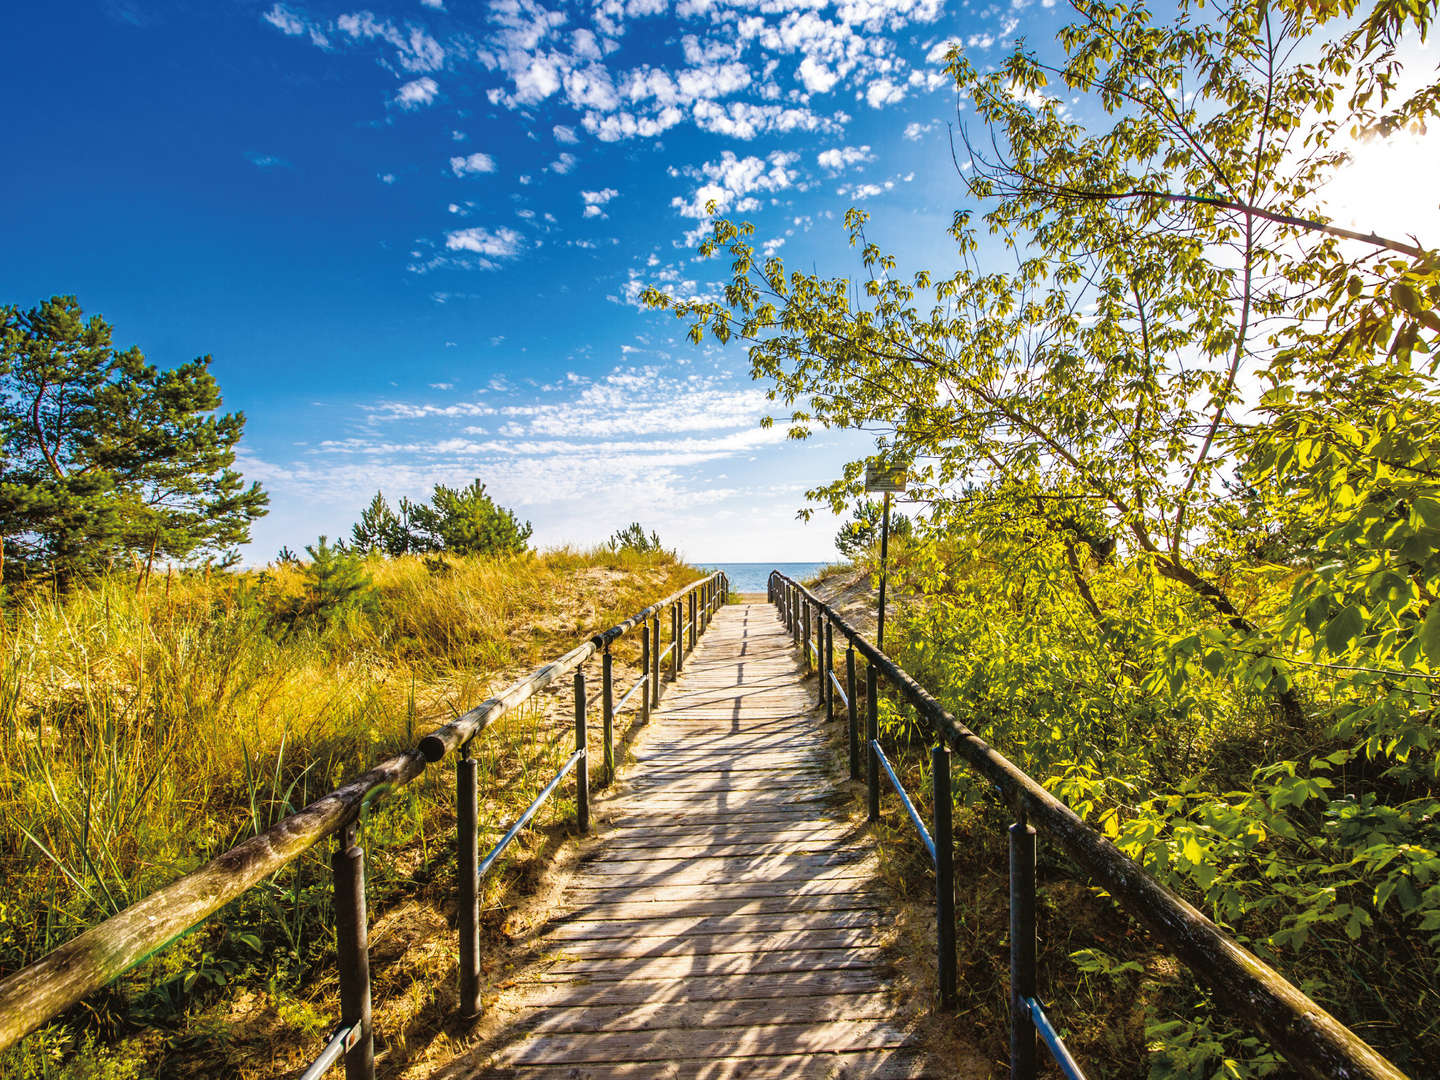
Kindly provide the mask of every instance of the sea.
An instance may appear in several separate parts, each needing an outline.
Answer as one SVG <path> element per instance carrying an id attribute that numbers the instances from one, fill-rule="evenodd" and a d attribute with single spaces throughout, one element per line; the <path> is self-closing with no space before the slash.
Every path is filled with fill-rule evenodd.
<path id="1" fill-rule="evenodd" d="M 731 563 L 696 563 L 700 568 L 710 571 L 723 571 L 727 576 L 732 592 L 751 593 L 763 593 L 767 592 L 769 575 L 772 570 L 777 570 L 798 581 L 802 581 L 827 564 L 818 562 L 753 562 Z"/>

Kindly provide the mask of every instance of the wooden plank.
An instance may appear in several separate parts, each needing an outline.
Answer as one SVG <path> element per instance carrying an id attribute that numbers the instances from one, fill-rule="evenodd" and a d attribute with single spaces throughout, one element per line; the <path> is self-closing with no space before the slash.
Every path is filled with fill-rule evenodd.
<path id="1" fill-rule="evenodd" d="M 578 1006 L 709 1001 L 765 1000 L 801 995 L 837 995 L 872 992 L 884 989 L 889 983 L 888 972 L 867 968 L 851 968 L 765 974 L 686 976 L 671 978 L 634 978 L 623 980 L 590 979 L 584 976 L 559 977 L 551 976 L 543 980 L 528 980 L 525 985 L 541 987 L 541 995 L 527 1001 L 528 1006 L 538 1009 L 561 1009 Z"/>
<path id="2" fill-rule="evenodd" d="M 888 1021 L 860 1020 L 810 1024 L 757 1025 L 746 1028 L 704 1028 L 685 1030 L 664 1029 L 641 1032 L 589 1032 L 526 1039 L 506 1049 L 501 1061 L 512 1064 L 610 1063 L 616 1060 L 639 1061 L 696 1060 L 774 1054 L 821 1053 L 851 1050 L 877 1050 L 901 1047 L 910 1040 L 905 1032 Z"/>
<path id="3" fill-rule="evenodd" d="M 598 899 L 567 909 L 564 917 L 581 916 L 596 918 L 637 918 L 688 917 L 856 910 L 881 910 L 885 900 L 873 894 L 842 891 L 837 893 L 816 894 L 694 899 L 636 899 L 620 893 L 607 892 L 596 894 Z"/>
<path id="4" fill-rule="evenodd" d="M 569 919 L 551 927 L 546 934 L 548 941 L 585 941 L 612 938 L 635 939 L 653 937 L 676 939 L 687 936 L 724 934 L 736 932 L 757 933 L 881 926 L 889 921 L 879 911 L 872 909 L 812 912 L 762 913 L 699 917 L 675 917 L 630 915 L 618 918 L 583 918 Z"/>
<path id="5" fill-rule="evenodd" d="M 800 950 L 845 950 L 872 945 L 878 936 L 873 925 L 856 928 L 831 928 L 749 933 L 740 932 L 672 937 L 661 937 L 632 935 L 604 938 L 583 938 L 552 942 L 564 957 L 571 959 L 587 958 L 600 959 L 663 956 L 667 958 L 711 956 L 738 954 L 753 957 L 772 952 L 788 953 Z"/>
<path id="6" fill-rule="evenodd" d="M 886 995 L 874 991 L 865 993 L 807 995 L 793 994 L 783 998 L 732 1000 L 674 1001 L 558 1007 L 546 1003 L 520 1026 L 528 1034 L 577 1034 L 591 1032 L 652 1031 L 681 1029 L 750 1027 L 769 1024 L 816 1024 L 852 1020 L 886 1020 L 892 1016 L 896 1008 Z"/>
<path id="7" fill-rule="evenodd" d="M 885 969 L 887 965 L 879 946 L 871 947 L 822 950 L 773 951 L 755 954 L 721 954 L 700 956 L 632 958 L 597 964 L 593 959 L 556 957 L 550 970 L 553 975 L 585 974 L 593 978 L 625 979 L 634 978 L 667 978 L 708 975 L 798 972 L 827 969 Z"/>
<path id="8" fill-rule="evenodd" d="M 868 1080 L 953 1080 L 953 1071 L 936 1071 L 919 1051 L 905 1048 L 876 1051 L 782 1055 L 757 1055 L 740 1058 L 712 1059 L 702 1062 L 619 1062 L 572 1065 L 493 1068 L 479 1074 L 485 1080 L 739 1080 Z"/>

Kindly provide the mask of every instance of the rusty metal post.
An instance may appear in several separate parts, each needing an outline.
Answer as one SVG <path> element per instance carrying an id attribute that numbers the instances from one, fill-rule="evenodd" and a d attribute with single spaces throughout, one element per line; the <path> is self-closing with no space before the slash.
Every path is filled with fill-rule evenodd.
<path id="1" fill-rule="evenodd" d="M 880 767 L 875 745 L 878 738 L 878 683 L 877 670 L 873 663 L 867 663 L 866 667 L 867 725 L 866 731 L 867 745 L 867 810 L 869 820 L 873 822 L 879 819 L 879 799 L 880 795 L 879 778 Z"/>
<path id="2" fill-rule="evenodd" d="M 678 678 L 682 665 L 682 654 L 683 646 L 681 632 L 681 611 L 680 604 L 677 600 L 671 607 L 672 637 L 671 659 L 672 663 L 672 681 Z"/>
<path id="3" fill-rule="evenodd" d="M 648 619 L 641 625 L 641 641 L 642 645 L 641 660 L 641 679 L 642 683 L 641 698 L 641 724 L 649 724 L 652 705 L 651 696 L 651 627 Z"/>
<path id="4" fill-rule="evenodd" d="M 859 733 L 856 656 L 852 641 L 847 644 L 846 659 L 846 684 L 849 756 L 849 776 L 851 780 L 859 781 L 861 775 Z"/>
<path id="5" fill-rule="evenodd" d="M 585 679 L 582 669 L 574 672 L 574 704 L 576 751 L 584 751 L 576 764 L 577 827 L 582 834 L 588 833 L 590 826 L 588 748 L 586 715 L 587 709 Z"/>
<path id="6" fill-rule="evenodd" d="M 470 752 L 470 743 L 468 739 L 461 747 L 461 758 L 457 765 L 458 901 L 459 961 L 459 1013 L 462 1018 L 477 1017 L 481 1012 L 479 943 L 478 820 L 478 797 L 477 764 Z"/>
<path id="7" fill-rule="evenodd" d="M 374 1080 L 375 1074 L 368 946 L 368 929 L 366 908 L 363 852 L 356 842 L 356 828 L 353 822 L 342 827 L 338 846 L 332 861 L 342 1024 L 360 1023 L 360 1038 L 345 1056 L 346 1080 Z"/>
<path id="8" fill-rule="evenodd" d="M 934 804 L 933 819 L 933 838 L 936 850 L 936 903 L 938 970 L 938 983 L 941 1007 L 949 1010 L 956 1005 L 957 981 L 955 942 L 955 906 L 953 834 L 953 808 L 951 782 L 951 750 L 943 741 L 932 749 L 932 767 Z"/>
<path id="9" fill-rule="evenodd" d="M 1036 1075 L 1037 1043 L 1035 1028 L 1026 999 L 1036 995 L 1036 960 L 1037 942 L 1035 914 L 1036 831 L 1027 822 L 1022 808 L 1016 822 L 1009 827 L 1010 880 L 1010 1055 L 1012 1080 L 1033 1080 Z"/>
<path id="10" fill-rule="evenodd" d="M 834 675 L 833 622 L 827 617 L 824 622 L 824 645 L 825 657 L 824 700 L 827 721 L 834 719 Z"/>
<path id="11" fill-rule="evenodd" d="M 613 659 L 608 643 L 602 653 L 602 723 L 604 776 L 606 785 L 613 783 L 615 770 L 614 741 Z"/>

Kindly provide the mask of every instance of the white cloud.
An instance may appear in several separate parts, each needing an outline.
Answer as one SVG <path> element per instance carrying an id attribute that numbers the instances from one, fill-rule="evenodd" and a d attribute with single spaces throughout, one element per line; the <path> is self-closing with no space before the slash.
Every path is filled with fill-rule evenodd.
<path id="1" fill-rule="evenodd" d="M 796 70 L 807 91 L 814 93 L 824 93 L 829 91 L 840 78 L 839 72 L 833 71 L 814 57 L 807 55 Z"/>
<path id="2" fill-rule="evenodd" d="M 574 154 L 567 152 L 561 152 L 556 160 L 546 167 L 548 171 L 551 171 L 559 175 L 566 175 L 571 172 L 579 160 Z"/>
<path id="3" fill-rule="evenodd" d="M 404 84 L 398 90 L 395 100 L 402 108 L 411 109 L 432 104 L 438 92 L 438 86 L 434 79 L 424 76 Z"/>
<path id="4" fill-rule="evenodd" d="M 444 0 L 420 0 L 421 4 L 428 8 L 436 10 L 445 10 Z"/>
<path id="5" fill-rule="evenodd" d="M 387 185 L 393 185 L 396 181 L 396 176 L 392 173 L 385 173 L 383 174 L 377 174 L 377 179 L 381 182 Z"/>
<path id="6" fill-rule="evenodd" d="M 905 95 L 905 88 L 894 83 L 890 79 L 882 77 L 869 85 L 864 93 L 865 100 L 873 108 L 878 109 L 901 100 Z"/>
<path id="7" fill-rule="evenodd" d="M 734 209 L 740 212 L 748 212 L 759 208 L 760 204 L 754 197 L 755 192 L 775 192 L 791 187 L 797 175 L 791 167 L 799 158 L 798 154 L 775 151 L 763 159 L 755 156 L 737 157 L 732 151 L 724 151 L 719 161 L 706 163 L 698 169 L 686 169 L 686 174 L 703 182 L 688 201 L 677 195 L 670 203 L 683 216 L 699 219 L 709 218 L 707 204 L 714 202 L 718 214 Z"/>
<path id="8" fill-rule="evenodd" d="M 262 169 L 277 168 L 275 167 L 286 168 L 290 167 L 290 163 L 285 159 L 275 155 L 265 154 L 249 150 L 244 156 L 255 166 Z"/>
<path id="9" fill-rule="evenodd" d="M 446 248 L 452 251 L 469 252 L 489 257 L 504 258 L 512 257 L 518 254 L 523 240 L 519 232 L 502 226 L 493 232 L 482 227 L 473 227 L 462 230 L 452 231 L 446 234 Z"/>
<path id="10" fill-rule="evenodd" d="M 928 132 L 934 127 L 933 122 L 919 123 L 921 122 L 910 122 L 903 131 L 903 136 L 906 140 L 913 141 L 918 141 Z"/>
<path id="11" fill-rule="evenodd" d="M 450 166 L 454 175 L 458 177 L 473 174 L 495 172 L 496 165 L 492 157 L 484 153 L 476 152 L 466 156 L 455 156 L 450 158 Z"/>
<path id="12" fill-rule="evenodd" d="M 584 204 L 583 216 L 587 218 L 594 217 L 603 218 L 607 216 L 604 209 L 609 202 L 620 193 L 614 188 L 605 188 L 599 191 L 581 191 L 580 195 Z"/>
<path id="13" fill-rule="evenodd" d="M 552 134 L 557 142 L 565 144 L 575 144 L 580 141 L 573 127 L 557 124 L 552 129 Z"/>
<path id="14" fill-rule="evenodd" d="M 867 162 L 873 160 L 870 146 L 865 145 L 858 147 L 836 147 L 821 152 L 817 157 L 818 164 L 833 172 L 838 172 L 852 165 Z"/>

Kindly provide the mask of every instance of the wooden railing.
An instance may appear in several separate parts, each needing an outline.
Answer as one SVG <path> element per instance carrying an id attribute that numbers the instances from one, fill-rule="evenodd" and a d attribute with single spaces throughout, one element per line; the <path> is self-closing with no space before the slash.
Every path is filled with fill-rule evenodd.
<path id="1" fill-rule="evenodd" d="M 848 724 L 851 778 L 860 779 L 861 755 L 856 678 L 856 654 L 866 662 L 866 767 L 868 817 L 879 818 L 883 750 L 878 739 L 878 681 L 881 677 L 916 710 L 932 732 L 935 786 L 934 861 L 937 873 L 937 947 L 941 994 L 947 1005 L 954 995 L 954 915 L 950 860 L 950 760 L 953 753 L 991 782 L 1016 813 L 1010 829 L 1010 1061 L 1013 1080 L 1033 1080 L 1037 1067 L 1037 1039 L 1047 1047 L 1066 1077 L 1082 1077 L 1047 1016 L 1036 985 L 1035 871 L 1037 825 L 1194 972 L 1220 1002 L 1264 1035 L 1295 1068 L 1318 1080 L 1406 1080 L 1401 1071 L 1292 984 L 1145 871 L 1094 828 L 949 713 L 907 673 L 860 634 L 842 615 L 793 579 L 775 570 L 769 577 L 769 596 L 808 663 L 813 656 L 818 669 L 820 702 L 832 714 L 837 691 L 845 701 Z M 843 690 L 834 672 L 834 634 L 844 637 L 846 682 Z M 931 839 L 892 770 L 886 769 L 923 837 Z"/>
<path id="2" fill-rule="evenodd" d="M 661 694 L 661 662 L 668 657 L 673 680 L 716 607 L 728 600 L 728 578 L 718 572 L 697 581 L 567 652 L 368 772 L 73 939 L 0 982 L 0 1052 L 120 976 L 331 835 L 338 839 L 332 862 L 340 992 L 340 1022 L 304 1078 L 318 1077 L 343 1056 L 348 1080 L 370 1080 L 374 1074 L 363 850 L 357 845 L 356 826 L 370 801 L 417 778 L 428 765 L 457 750 L 457 824 L 459 861 L 460 1009 L 471 1016 L 479 1011 L 479 880 L 569 772 L 576 772 L 578 827 L 588 830 L 587 703 L 583 665 L 598 652 L 602 656 L 601 693 L 605 776 L 614 775 L 614 718 L 640 689 L 642 722 Z M 574 672 L 576 750 L 484 860 L 478 858 L 477 772 L 469 751 L 471 741 L 496 720 L 570 672 Z M 642 634 L 642 675 L 618 703 L 613 700 L 611 644 L 638 627 Z M 670 646 L 660 652 L 662 615 L 670 615 Z"/>

